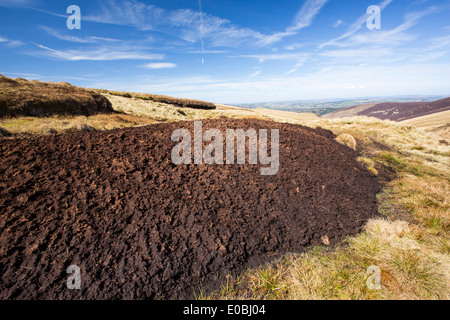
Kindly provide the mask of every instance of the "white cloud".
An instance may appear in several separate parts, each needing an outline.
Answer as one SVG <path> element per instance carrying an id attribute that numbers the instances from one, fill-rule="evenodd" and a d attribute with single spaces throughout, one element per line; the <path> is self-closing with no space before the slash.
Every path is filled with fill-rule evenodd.
<path id="1" fill-rule="evenodd" d="M 284 31 L 271 34 L 266 34 L 247 28 L 240 27 L 233 24 L 228 20 L 202 12 L 189 9 L 167 10 L 140 2 L 134 1 L 125 1 L 121 3 L 114 0 L 103 1 L 101 9 L 95 14 L 83 18 L 88 21 L 121 25 L 134 26 L 143 30 L 153 30 L 174 36 L 193 43 L 203 41 L 204 45 L 213 46 L 236 47 L 242 44 L 263 46 L 275 43 L 287 36 L 293 35 L 302 29 L 311 25 L 314 19 L 319 13 L 321 9 L 329 0 L 306 0 L 296 16 L 292 24 Z"/>
<path id="2" fill-rule="evenodd" d="M 307 0 L 303 5 L 296 15 L 292 24 L 288 27 L 283 32 L 279 32 L 264 36 L 257 44 L 263 45 L 267 45 L 275 43 L 281 41 L 283 38 L 297 34 L 297 32 L 305 28 L 310 26 L 313 22 L 314 18 L 319 14 L 322 7 L 330 0 Z"/>
<path id="3" fill-rule="evenodd" d="M 261 74 L 262 72 L 261 70 L 257 70 L 253 72 L 253 73 L 249 75 L 249 78 L 253 78 Z"/>
<path id="4" fill-rule="evenodd" d="M 430 61 L 444 56 L 448 54 L 448 52 L 446 51 L 433 51 L 435 52 L 431 52 L 419 53 L 414 59 L 414 61 L 421 62 Z"/>
<path id="5" fill-rule="evenodd" d="M 307 27 L 311 25 L 314 19 L 319 13 L 322 8 L 329 0 L 307 0 L 304 4 L 300 10 L 296 15 L 293 25 L 287 28 L 285 32 L 295 32 Z"/>
<path id="6" fill-rule="evenodd" d="M 62 34 L 51 28 L 43 26 L 39 27 L 44 30 L 50 35 L 58 39 L 72 42 L 81 43 L 94 43 L 95 41 L 94 39 L 86 38 L 82 38 L 70 35 L 64 34 Z"/>
<path id="7" fill-rule="evenodd" d="M 22 41 L 18 40 L 10 40 L 4 37 L 0 36 L 0 43 L 2 43 L 7 46 L 12 48 L 15 47 L 22 46 L 24 43 Z"/>
<path id="8" fill-rule="evenodd" d="M 29 6 L 34 4 L 37 2 L 34 0 L 0 0 L 0 6 L 8 7 L 12 7 Z"/>
<path id="9" fill-rule="evenodd" d="M 218 54 L 229 53 L 229 51 L 227 50 L 203 50 L 205 51 L 199 50 L 190 50 L 192 51 L 188 51 L 185 53 L 198 54 Z"/>
<path id="10" fill-rule="evenodd" d="M 343 21 L 341 20 L 337 20 L 335 24 L 334 23 L 334 28 L 336 28 L 342 24 L 343 24 Z"/>
<path id="11" fill-rule="evenodd" d="M 7 45 L 9 47 L 18 47 L 24 45 L 24 43 L 22 41 L 18 40 L 12 40 L 8 42 Z"/>
<path id="12" fill-rule="evenodd" d="M 134 26 L 144 30 L 149 30 L 154 28 L 158 21 L 164 19 L 165 10 L 156 7 L 156 6 L 134 1 L 124 1 L 120 3 L 114 0 L 109 0 L 105 1 L 101 1 L 101 7 L 96 14 L 92 15 L 84 16 L 84 20 L 102 23 L 121 25 Z"/>
<path id="13" fill-rule="evenodd" d="M 288 75 L 294 73 L 302 66 L 303 66 L 303 63 L 297 63 L 293 68 L 285 73 L 285 75 Z"/>
<path id="14" fill-rule="evenodd" d="M 100 41 L 117 42 L 122 41 L 117 39 L 99 37 L 95 36 L 83 37 L 78 37 L 71 35 L 67 34 L 63 34 L 52 28 L 51 28 L 44 26 L 40 26 L 40 28 L 47 32 L 50 35 L 58 39 L 71 42 L 80 43 L 96 43 Z"/>
<path id="15" fill-rule="evenodd" d="M 109 47 L 105 46 L 91 49 L 92 50 L 56 50 L 34 42 L 34 44 L 45 51 L 32 53 L 34 55 L 40 55 L 61 60 L 72 61 L 80 61 L 84 60 L 95 61 L 129 60 L 160 60 L 164 58 L 164 54 L 153 54 L 145 52 L 143 48 L 134 47 L 123 48 L 125 47 Z"/>
<path id="16" fill-rule="evenodd" d="M 321 57 L 326 57 L 334 59 L 329 63 L 345 63 L 350 64 L 355 63 L 372 64 L 382 64 L 397 63 L 401 61 L 426 61 L 438 58 L 445 54 L 442 49 L 437 52 L 433 52 L 445 46 L 446 41 L 444 37 L 435 41 L 436 48 L 431 48 L 432 44 L 427 48 L 424 44 L 421 48 L 408 49 L 407 44 L 417 39 L 419 35 L 408 31 L 413 27 L 418 24 L 419 20 L 424 17 L 433 13 L 438 12 L 438 7 L 432 6 L 424 10 L 405 14 L 403 22 L 395 28 L 372 31 L 366 29 L 360 30 L 365 21 L 365 16 L 359 18 L 347 31 L 344 35 L 327 42 L 318 47 L 323 50 L 318 53 Z M 334 46 L 340 49 L 323 51 L 326 46 Z M 392 1 L 386 0 L 381 4 L 386 6 Z"/>
<path id="17" fill-rule="evenodd" d="M 143 65 L 144 68 L 151 69 L 166 69 L 175 68 L 178 66 L 174 63 L 166 63 L 160 62 L 162 63 L 150 63 Z"/>
<path id="18" fill-rule="evenodd" d="M 37 74 L 25 73 L 12 73 L 4 72 L 0 72 L 1 74 L 9 76 L 20 77 L 34 78 L 38 78 L 41 77 L 41 76 Z"/>
<path id="19" fill-rule="evenodd" d="M 307 60 L 310 56 L 310 54 L 306 53 L 275 53 L 271 54 L 265 54 L 245 55 L 241 55 L 240 57 L 257 59 L 260 63 L 261 63 L 272 60 L 283 61 L 299 61 L 303 62 Z"/>

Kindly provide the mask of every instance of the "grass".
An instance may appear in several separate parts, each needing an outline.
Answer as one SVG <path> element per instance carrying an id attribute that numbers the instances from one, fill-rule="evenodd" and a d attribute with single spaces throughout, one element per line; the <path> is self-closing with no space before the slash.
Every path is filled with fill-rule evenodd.
<path id="1" fill-rule="evenodd" d="M 147 125 L 155 123 L 156 121 L 148 118 L 135 116 L 124 114 L 100 114 L 87 117 L 85 116 L 59 116 L 57 115 L 49 117 L 21 117 L 0 119 L 0 127 L 6 130 L 13 135 L 22 135 L 26 134 L 37 135 L 42 135 L 54 133 L 61 133 L 80 130 L 85 130 L 90 128 L 94 130 L 108 130 L 116 128 L 121 128 Z"/>
<path id="2" fill-rule="evenodd" d="M 105 94 L 105 96 L 111 103 L 115 113 L 109 114 L 96 114 L 88 116 L 78 115 L 58 115 L 34 117 L 24 116 L 0 118 L 0 126 L 5 132 L 13 135 L 34 134 L 39 134 L 43 135 L 56 132 L 61 133 L 80 129 L 86 126 L 96 130 L 108 130 L 118 128 L 147 125 L 159 122 L 177 121 L 224 117 L 237 118 L 263 118 L 265 117 L 251 110 L 218 105 L 215 110 L 210 110 L 183 108 L 174 105 L 135 98 L 130 98 Z"/>
<path id="3" fill-rule="evenodd" d="M 215 110 L 210 110 L 186 108 L 181 108 L 175 105 L 136 98 L 129 98 L 107 94 L 105 95 L 111 102 L 116 111 L 138 116 L 150 118 L 157 121 L 178 121 L 226 117 L 236 118 L 253 117 L 264 117 L 253 111 L 245 109 L 222 106 L 218 105 Z"/>
<path id="4" fill-rule="evenodd" d="M 343 133 L 338 136 L 337 135 L 336 141 L 337 141 L 355 150 L 356 150 L 357 143 L 355 139 L 352 135 L 345 133 Z"/>
<path id="5" fill-rule="evenodd" d="M 109 101 L 103 96 L 93 91 L 78 87 L 73 86 L 68 83 L 61 83 L 30 81 L 21 78 L 13 79 L 0 75 L 0 118 L 10 117 L 25 116 L 43 117 L 57 114 L 72 115 L 91 115 L 101 113 L 112 113 L 114 112 Z"/>
<path id="6" fill-rule="evenodd" d="M 99 92 L 105 94 L 117 96 L 127 98 L 132 98 L 147 101 L 157 102 L 162 103 L 169 104 L 186 108 L 200 109 L 209 110 L 213 110 L 217 107 L 212 103 L 199 100 L 188 99 L 171 97 L 170 96 L 150 94 L 139 93 L 118 91 L 113 91 L 93 89 Z"/>

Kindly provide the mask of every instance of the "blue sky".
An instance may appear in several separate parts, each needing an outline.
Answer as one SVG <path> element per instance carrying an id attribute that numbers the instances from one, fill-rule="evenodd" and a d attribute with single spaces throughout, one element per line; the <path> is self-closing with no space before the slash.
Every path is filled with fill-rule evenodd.
<path id="1" fill-rule="evenodd" d="M 0 73 L 10 77 L 21 77 L 46 81 L 65 81 L 85 87 L 144 92 L 207 100 L 220 103 L 231 103 L 386 96 L 419 94 L 426 95 L 450 95 L 450 0 L 229 0 L 102 0 L 45 1 L 41 0 L 0 0 Z M 367 7 L 377 4 L 381 9 L 381 30 L 367 29 Z M 81 8 L 81 29 L 68 30 L 66 22 L 69 15 L 66 11 L 71 4 Z"/>

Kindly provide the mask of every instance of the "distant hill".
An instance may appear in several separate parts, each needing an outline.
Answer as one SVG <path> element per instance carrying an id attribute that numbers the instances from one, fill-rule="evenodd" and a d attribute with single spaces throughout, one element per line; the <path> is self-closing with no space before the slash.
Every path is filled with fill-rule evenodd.
<path id="1" fill-rule="evenodd" d="M 416 127 L 425 128 L 430 128 L 440 126 L 444 126 L 450 123 L 450 110 L 439 112 L 438 112 L 431 114 L 414 118 L 402 121 L 401 122 L 402 124 L 411 125 Z"/>
<path id="2" fill-rule="evenodd" d="M 394 102 L 402 103 L 413 102 L 432 102 L 439 99 L 445 98 L 445 96 L 430 96 L 416 95 L 414 96 L 384 97 L 365 97 L 350 99 L 330 99 L 303 100 L 283 101 L 261 102 L 257 103 L 237 104 L 236 106 L 249 109 L 253 109 L 260 108 L 293 112 L 300 113 L 313 113 L 320 116 L 339 110 L 356 106 L 371 105 L 387 102 L 391 103 Z"/>
<path id="3" fill-rule="evenodd" d="M 32 81 L 20 78 L 14 79 L 6 77 L 0 74 L 0 117 L 11 117 L 24 116 L 43 117 L 57 114 L 70 115 L 82 115 L 87 116 L 102 113 L 115 113 L 109 100 L 102 95 L 93 91 L 78 87 L 72 86 L 71 84 L 63 82 L 59 83 L 48 82 Z"/>
<path id="4" fill-rule="evenodd" d="M 375 117 L 384 120 L 390 120 L 398 122 L 416 118 L 450 110 L 450 97 L 432 102 L 408 102 L 404 103 L 394 102 L 387 102 L 372 104 L 367 104 L 354 106 L 342 109 L 323 115 L 324 118 L 338 118 L 354 116 L 364 116 Z"/>

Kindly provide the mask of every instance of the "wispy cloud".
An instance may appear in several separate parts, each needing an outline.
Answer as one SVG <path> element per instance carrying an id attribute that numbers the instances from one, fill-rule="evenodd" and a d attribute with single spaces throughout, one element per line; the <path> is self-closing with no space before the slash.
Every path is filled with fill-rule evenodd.
<path id="1" fill-rule="evenodd" d="M 343 24 L 343 21 L 339 19 L 340 20 L 337 20 L 333 27 L 336 28 L 342 24 Z"/>
<path id="2" fill-rule="evenodd" d="M 102 23 L 131 26 L 135 26 L 143 30 L 157 29 L 156 28 L 160 21 L 164 20 L 166 11 L 153 5 L 149 5 L 141 2 L 133 1 L 128 1 L 118 2 L 114 0 L 108 0 L 104 1 L 101 1 L 101 6 L 95 14 L 84 16 L 83 20 Z"/>
<path id="3" fill-rule="evenodd" d="M 314 19 L 319 13 L 322 8 L 329 0 L 307 0 L 297 14 L 292 25 L 285 30 L 288 32 L 295 32 L 307 27 L 311 25 Z"/>
<path id="4" fill-rule="evenodd" d="M 33 5 L 37 2 L 34 0 L 0 0 L 0 6 L 7 7 L 13 7 L 28 6 Z"/>
<path id="5" fill-rule="evenodd" d="M 450 46 L 450 35 L 445 35 L 447 36 L 438 37 L 430 39 L 427 44 L 424 44 L 424 46 L 418 50 L 415 58 L 413 60 L 421 62 L 429 61 L 445 56 L 449 54 Z"/>
<path id="6" fill-rule="evenodd" d="M 260 63 L 261 63 L 272 60 L 285 61 L 304 61 L 310 57 L 310 53 L 275 53 L 273 54 L 265 54 L 245 55 L 241 55 L 240 57 L 257 59 Z"/>
<path id="7" fill-rule="evenodd" d="M 160 62 L 162 63 L 150 63 L 143 65 L 144 68 L 151 69 L 166 69 L 175 68 L 178 66 L 174 63 Z"/>
<path id="8" fill-rule="evenodd" d="M 288 27 L 282 32 L 278 32 L 271 35 L 264 36 L 259 42 L 259 44 L 264 45 L 272 44 L 281 41 L 285 37 L 296 35 L 298 31 L 310 26 L 313 22 L 314 18 L 319 14 L 322 7 L 330 0 L 307 0 L 303 5 L 296 15 L 292 24 Z"/>
<path id="9" fill-rule="evenodd" d="M 76 50 L 72 49 L 66 50 L 57 50 L 32 42 L 38 47 L 44 51 L 30 53 L 32 54 L 44 56 L 60 60 L 73 61 L 80 61 L 84 60 L 93 61 L 102 61 L 125 60 L 160 60 L 164 58 L 164 54 L 153 54 L 145 52 L 144 48 L 130 47 L 126 48 L 122 47 L 110 47 L 106 46 L 95 48 L 91 50 Z"/>
<path id="10" fill-rule="evenodd" d="M 117 39 L 108 38 L 93 36 L 83 37 L 79 37 L 67 34 L 63 34 L 52 28 L 51 28 L 44 26 L 40 26 L 40 28 L 47 32 L 50 35 L 58 39 L 71 42 L 80 43 L 96 43 L 100 41 L 117 42 L 122 41 Z"/>
<path id="11" fill-rule="evenodd" d="M 130 1 L 118 2 L 114 0 L 109 0 L 102 3 L 102 6 L 98 12 L 84 17 L 85 20 L 94 22 L 129 26 L 133 26 L 142 30 L 154 30 L 183 40 L 192 43 L 204 41 L 204 48 L 206 43 L 210 46 L 222 46 L 235 47 L 251 40 L 258 40 L 263 39 L 264 35 L 256 31 L 246 28 L 241 28 L 233 24 L 228 20 L 198 11 L 187 9 L 167 10 L 151 5 L 135 1 Z"/>
<path id="12" fill-rule="evenodd" d="M 31 78 L 29 77 L 36 78 L 42 77 L 38 74 L 24 73 L 14 73 L 4 72 L 0 72 L 0 73 L 4 75 L 16 77 L 16 76 L 21 77 L 26 77 Z"/>
<path id="13" fill-rule="evenodd" d="M 8 47 L 15 48 L 13 47 L 18 47 L 24 45 L 24 43 L 22 41 L 18 40 L 11 40 L 7 38 L 0 36 L 0 44 L 2 44 Z"/>
<path id="14" fill-rule="evenodd" d="M 142 30 L 153 30 L 178 37 L 190 43 L 201 42 L 203 50 L 206 46 L 236 47 L 244 44 L 249 45 L 264 46 L 272 44 L 281 40 L 285 37 L 293 35 L 312 24 L 314 19 L 319 13 L 322 8 L 329 0 L 306 0 L 302 7 L 297 13 L 292 24 L 283 31 L 270 34 L 265 34 L 249 28 L 241 27 L 235 25 L 226 19 L 203 12 L 201 2 L 199 2 L 199 11 L 188 9 L 167 10 L 140 2 L 134 1 L 125 1 L 121 3 L 114 0 L 103 1 L 102 6 L 98 12 L 83 18 L 88 21 L 121 25 L 134 26 Z"/>
<path id="15" fill-rule="evenodd" d="M 262 73 L 262 70 L 258 69 L 256 69 L 253 73 L 249 75 L 249 78 L 253 78 L 256 77 Z"/>
<path id="16" fill-rule="evenodd" d="M 285 73 L 285 75 L 287 75 L 297 72 L 300 67 L 304 65 L 304 62 L 298 62 L 294 67 Z"/>
<path id="17" fill-rule="evenodd" d="M 439 11 L 438 7 L 432 6 L 424 10 L 416 12 L 408 13 L 405 15 L 403 23 L 392 29 L 388 30 L 378 30 L 374 32 L 365 29 L 363 32 L 357 33 L 358 29 L 351 27 L 352 32 L 348 32 L 342 36 L 319 46 L 319 48 L 323 48 L 326 46 L 332 45 L 340 47 L 359 46 L 375 45 L 382 46 L 388 46 L 392 47 L 399 46 L 405 43 L 413 40 L 417 38 L 417 34 L 408 33 L 407 31 L 417 24 L 421 18 Z"/>

